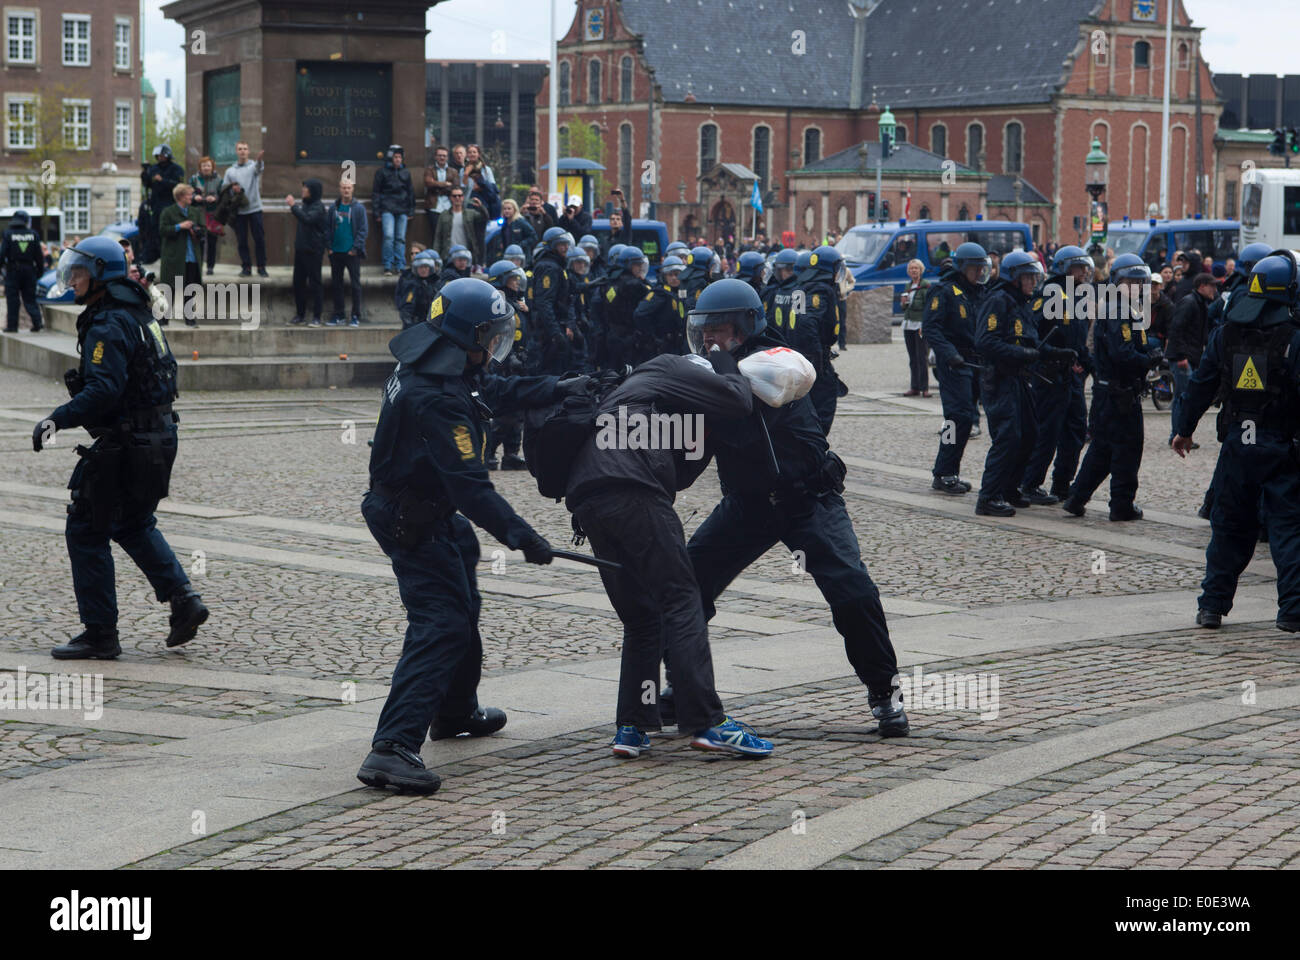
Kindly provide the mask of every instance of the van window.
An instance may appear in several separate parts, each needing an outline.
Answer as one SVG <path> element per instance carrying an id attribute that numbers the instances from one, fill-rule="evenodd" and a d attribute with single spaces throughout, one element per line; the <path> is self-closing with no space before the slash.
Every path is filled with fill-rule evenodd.
<path id="1" fill-rule="evenodd" d="M 1135 231 L 1126 231 L 1115 233 L 1110 233 L 1107 238 L 1107 245 L 1118 256 L 1130 253 L 1138 253 L 1149 234 L 1145 232 Z"/>
<path id="2" fill-rule="evenodd" d="M 633 244 L 641 249 L 652 265 L 660 262 L 662 258 L 662 252 L 659 246 L 659 236 L 656 230 L 652 228 L 634 228 L 632 234 Z M 602 244 L 608 241 L 610 234 L 610 228 L 606 225 L 593 227 L 592 233 Z"/>
<path id="3" fill-rule="evenodd" d="M 914 233 L 898 234 L 880 261 L 876 269 L 885 269 L 901 265 L 905 266 L 908 262 L 916 256 L 917 246 L 917 239 Z"/>
<path id="4" fill-rule="evenodd" d="M 972 229 L 960 232 L 954 231 L 950 232 L 940 231 L 927 233 L 926 242 L 931 265 L 937 266 L 962 243 L 969 241 L 977 243 L 988 253 L 996 253 L 1002 255 L 1015 250 L 1025 250 L 1024 234 L 1020 230 Z"/>
<path id="5" fill-rule="evenodd" d="M 1255 228 L 1259 227 L 1260 219 L 1262 192 L 1262 186 L 1259 182 L 1246 183 L 1243 190 L 1242 211 L 1242 217 L 1241 222 L 1244 227 Z"/>
<path id="6" fill-rule="evenodd" d="M 1283 203 L 1283 226 L 1282 233 L 1286 235 L 1300 234 L 1300 187 L 1294 186 L 1285 186 L 1283 192 L 1284 196 Z"/>
<path id="7" fill-rule="evenodd" d="M 893 238 L 893 234 L 877 231 L 848 231 L 835 246 L 846 260 L 869 265 L 874 264 L 877 258 Z"/>
<path id="8" fill-rule="evenodd" d="M 1214 240 L 1212 230 L 1195 230 L 1193 231 L 1179 231 L 1173 234 L 1175 249 L 1185 251 L 1193 249 L 1199 251 L 1202 257 L 1213 256 Z"/>

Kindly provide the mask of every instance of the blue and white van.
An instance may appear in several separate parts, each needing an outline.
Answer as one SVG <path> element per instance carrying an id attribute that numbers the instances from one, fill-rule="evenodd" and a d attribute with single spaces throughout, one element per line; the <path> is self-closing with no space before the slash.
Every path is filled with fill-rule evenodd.
<path id="1" fill-rule="evenodd" d="M 1168 220 L 1125 220 L 1109 223 L 1106 247 L 1113 250 L 1116 256 L 1131 253 L 1138 253 L 1153 271 L 1158 271 L 1163 264 L 1169 262 L 1175 251 L 1196 249 L 1204 256 L 1212 257 L 1215 263 L 1221 263 L 1228 257 L 1235 257 L 1238 249 L 1240 224 L 1233 220 L 1213 220 L 1199 218 Z"/>

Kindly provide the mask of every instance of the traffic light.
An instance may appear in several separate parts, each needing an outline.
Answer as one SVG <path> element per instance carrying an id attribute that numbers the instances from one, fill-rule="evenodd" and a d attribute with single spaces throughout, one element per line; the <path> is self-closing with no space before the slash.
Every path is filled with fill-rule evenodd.
<path id="1" fill-rule="evenodd" d="M 882 158 L 886 160 L 890 158 L 892 153 L 892 135 L 888 133 L 884 133 L 881 138 Z"/>
<path id="2" fill-rule="evenodd" d="M 882 220 L 889 220 L 890 216 L 890 203 L 888 199 L 882 200 Z"/>
<path id="3" fill-rule="evenodd" d="M 1274 138 L 1268 149 L 1270 154 L 1277 156 L 1281 156 L 1285 154 L 1287 147 L 1287 134 L 1285 130 L 1279 129 L 1273 130 Z"/>
<path id="4" fill-rule="evenodd" d="M 1288 141 L 1287 148 L 1291 154 L 1300 154 L 1300 131 L 1293 127 L 1288 129 Z"/>

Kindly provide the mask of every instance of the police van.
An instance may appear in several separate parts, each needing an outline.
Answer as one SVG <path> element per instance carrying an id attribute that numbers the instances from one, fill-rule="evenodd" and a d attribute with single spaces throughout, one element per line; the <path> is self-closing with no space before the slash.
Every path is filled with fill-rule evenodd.
<path id="1" fill-rule="evenodd" d="M 1261 241 L 1274 249 L 1289 249 L 1300 248 L 1300 170 L 1254 170 L 1251 181 L 1242 185 L 1240 239 L 1241 247 Z"/>
<path id="2" fill-rule="evenodd" d="M 895 223 L 858 225 L 848 230 L 835 246 L 845 259 L 858 291 L 886 285 L 894 286 L 894 313 L 901 313 L 899 295 L 909 283 L 907 265 L 913 259 L 919 259 L 924 265 L 924 276 L 931 280 L 937 278 L 941 264 L 962 242 L 976 242 L 988 252 L 1003 255 L 1014 250 L 1033 250 L 1032 236 L 1028 224 L 1005 221 L 945 221 L 901 219 Z"/>
<path id="3" fill-rule="evenodd" d="M 1153 271 L 1158 271 L 1163 264 L 1170 263 L 1175 251 L 1195 249 L 1218 264 L 1237 254 L 1240 223 L 1233 220 L 1211 220 L 1199 216 L 1190 219 L 1133 221 L 1126 217 L 1120 223 L 1112 222 L 1108 229 L 1106 247 L 1113 250 L 1117 257 L 1129 253 L 1137 253 Z"/>

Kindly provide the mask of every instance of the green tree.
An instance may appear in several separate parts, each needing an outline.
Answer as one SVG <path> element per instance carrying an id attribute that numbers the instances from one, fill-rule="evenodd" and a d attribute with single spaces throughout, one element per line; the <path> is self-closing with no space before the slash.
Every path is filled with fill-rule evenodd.
<path id="1" fill-rule="evenodd" d="M 54 239 L 48 214 L 50 208 L 59 206 L 65 185 L 78 179 L 78 174 L 86 169 L 87 161 L 93 154 L 93 150 L 78 149 L 71 129 L 66 121 L 70 120 L 72 108 L 63 102 L 67 99 L 86 99 L 82 88 L 56 85 L 37 94 L 32 104 L 31 122 L 27 126 L 34 147 L 24 153 L 28 162 L 17 181 L 34 193 L 41 216 L 41 235 L 44 240 Z"/>

